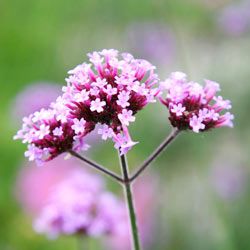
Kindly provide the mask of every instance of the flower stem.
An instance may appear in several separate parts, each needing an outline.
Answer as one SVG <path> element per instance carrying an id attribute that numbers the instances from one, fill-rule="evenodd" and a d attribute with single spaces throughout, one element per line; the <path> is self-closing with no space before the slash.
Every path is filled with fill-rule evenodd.
<path id="1" fill-rule="evenodd" d="M 152 161 L 156 159 L 159 154 L 173 141 L 180 132 L 181 131 L 177 129 L 173 129 L 172 131 L 167 137 L 155 150 L 143 163 L 136 171 L 129 180 L 131 182 L 135 180 L 147 167 Z"/>
<path id="2" fill-rule="evenodd" d="M 137 225 L 136 216 L 133 199 L 133 194 L 131 188 L 131 183 L 129 179 L 129 173 L 127 161 L 125 155 L 121 155 L 121 157 L 119 153 L 120 158 L 120 162 L 121 168 L 123 174 L 124 180 L 124 192 L 127 200 L 127 204 L 129 215 L 131 228 L 131 232 L 133 237 L 133 244 L 134 250 L 141 250 L 140 245 L 138 229 Z"/>
<path id="3" fill-rule="evenodd" d="M 117 175 L 113 172 L 92 161 L 87 158 L 84 157 L 72 150 L 70 150 L 69 153 L 79 159 L 83 161 L 89 165 L 90 166 L 98 170 L 99 171 L 100 171 L 110 177 L 114 180 L 120 183 L 124 183 L 124 181 L 121 177 Z"/>

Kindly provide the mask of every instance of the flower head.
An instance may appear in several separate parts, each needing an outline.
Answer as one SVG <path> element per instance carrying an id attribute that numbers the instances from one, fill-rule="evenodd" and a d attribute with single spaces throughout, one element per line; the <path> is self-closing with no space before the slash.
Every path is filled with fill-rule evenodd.
<path id="1" fill-rule="evenodd" d="M 232 121 L 235 117 L 230 113 L 224 111 L 231 109 L 231 104 L 229 100 L 225 100 L 220 96 L 216 96 L 216 94 L 220 89 L 219 84 L 209 80 L 205 80 L 206 85 L 203 87 L 199 84 L 195 82 L 188 82 L 186 74 L 179 72 L 173 72 L 166 81 L 160 84 L 161 89 L 167 91 L 167 95 L 166 98 L 161 98 L 161 102 L 169 109 L 169 119 L 172 125 L 181 130 L 190 129 L 197 133 L 203 131 L 213 128 L 224 126 L 232 127 L 233 125 Z"/>
<path id="2" fill-rule="evenodd" d="M 118 212 L 125 210 L 125 205 L 111 193 L 106 191 L 105 190 L 101 179 L 91 174 L 86 172 L 82 169 L 72 168 L 64 178 L 57 182 L 51 191 L 48 195 L 46 204 L 42 206 L 34 221 L 34 228 L 36 232 L 45 234 L 50 238 L 55 238 L 62 234 L 63 235 L 83 234 L 88 236 L 95 237 L 102 236 L 106 234 L 110 234 L 116 229 L 116 221 Z"/>
<path id="3" fill-rule="evenodd" d="M 102 135 L 102 139 L 105 140 L 109 139 L 107 138 L 112 138 L 113 136 L 113 132 L 112 128 L 109 127 L 109 126 L 105 124 L 101 126 L 103 127 L 98 129 L 98 134 Z"/>
<path id="4" fill-rule="evenodd" d="M 64 107 L 64 112 L 68 113 L 68 118 L 82 120 L 90 123 L 94 126 L 98 124 L 104 125 L 105 130 L 99 132 L 104 140 L 111 138 L 116 141 L 117 136 L 124 137 L 125 143 L 129 143 L 130 139 L 123 131 L 123 127 L 129 125 L 129 123 L 135 121 L 135 114 L 149 103 L 154 101 L 159 92 L 157 88 L 152 87 L 158 82 L 158 78 L 154 71 L 155 67 L 145 60 L 134 59 L 132 55 L 128 54 L 119 54 L 118 51 L 112 49 L 110 50 L 105 50 L 88 54 L 90 62 L 89 64 L 84 63 L 69 71 L 70 76 L 66 80 L 68 85 L 64 89 L 64 93 L 59 101 Z"/>
<path id="5" fill-rule="evenodd" d="M 83 119 L 79 120 L 76 118 L 72 120 L 68 119 L 64 120 L 58 118 L 58 112 L 54 109 L 41 109 L 38 113 L 38 111 L 23 119 L 23 125 L 21 131 L 20 129 L 14 139 L 22 139 L 23 143 L 28 143 L 28 150 L 25 152 L 25 156 L 29 158 L 30 161 L 36 160 L 38 164 L 52 159 L 62 153 L 72 149 L 79 150 L 86 148 L 86 144 L 82 141 L 84 136 L 91 130 L 91 124 L 85 122 Z"/>

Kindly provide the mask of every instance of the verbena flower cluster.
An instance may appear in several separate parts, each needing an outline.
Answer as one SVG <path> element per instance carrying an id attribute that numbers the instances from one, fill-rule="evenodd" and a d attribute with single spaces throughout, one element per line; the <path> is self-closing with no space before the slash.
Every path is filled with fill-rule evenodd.
<path id="1" fill-rule="evenodd" d="M 147 61 L 143 60 L 134 59 L 132 55 L 127 53 L 119 55 L 117 50 L 102 50 L 104 51 L 88 54 L 91 64 L 83 64 L 79 65 L 74 69 L 69 71 L 70 76 L 66 80 L 68 85 L 63 89 L 64 93 L 61 101 L 66 103 L 67 111 L 70 118 L 85 121 L 91 123 L 94 127 L 97 123 L 102 125 L 98 132 L 104 141 L 111 137 L 114 142 L 116 148 L 120 148 L 122 154 L 126 153 L 135 143 L 130 138 L 127 128 L 131 122 L 135 122 L 135 114 L 149 103 L 155 101 L 155 96 L 159 93 L 158 88 L 153 88 L 158 82 L 158 78 L 154 71 L 155 67 Z"/>
<path id="2" fill-rule="evenodd" d="M 23 143 L 28 143 L 28 149 L 24 154 L 31 160 L 36 160 L 38 164 L 52 159 L 64 152 L 73 150 L 77 152 L 88 149 L 89 146 L 85 143 L 85 137 L 98 126 L 98 132 L 103 140 L 112 139 L 115 147 L 121 154 L 125 154 L 137 143 L 131 139 L 128 128 L 129 124 L 135 121 L 136 113 L 150 103 L 155 102 L 159 96 L 161 101 L 169 110 L 170 115 L 169 119 L 172 125 L 180 130 L 191 129 L 195 132 L 205 131 L 211 128 L 226 126 L 232 127 L 233 114 L 224 111 L 231 108 L 230 101 L 215 95 L 219 88 L 219 84 L 205 79 L 206 84 L 204 88 L 196 82 L 187 81 L 187 75 L 181 72 L 175 72 L 164 82 L 158 84 L 159 80 L 155 72 L 155 67 L 147 61 L 139 59 L 134 59 L 132 55 L 127 53 L 119 54 L 117 50 L 110 49 L 88 54 L 90 63 L 83 63 L 69 71 L 69 76 L 66 80 L 67 85 L 62 88 L 62 94 L 52 103 L 48 109 L 42 109 L 23 119 L 23 126 L 14 138 L 23 140 Z M 160 98 L 162 89 L 167 90 L 167 98 Z"/>
<path id="3" fill-rule="evenodd" d="M 154 87 L 158 82 L 158 77 L 153 70 L 156 68 L 147 61 L 139 59 L 134 59 L 131 54 L 125 53 L 120 55 L 117 50 L 112 49 L 88 54 L 90 63 L 84 63 L 69 71 L 69 77 L 66 79 L 67 85 L 63 87 L 63 94 L 51 105 L 49 109 L 43 109 L 23 119 L 23 126 L 14 138 L 17 139 L 22 139 L 24 143 L 28 143 L 28 151 L 24 154 L 31 160 L 35 160 L 39 163 L 52 159 L 61 153 L 72 149 L 78 151 L 88 148 L 84 141 L 84 137 L 94 129 L 97 124 L 101 124 L 98 131 L 104 141 L 110 138 L 115 142 L 115 148 L 120 150 L 121 154 L 127 153 L 136 143 L 131 138 L 129 134 L 128 127 L 130 123 L 135 121 L 135 114 L 149 103 L 155 102 L 155 98 L 159 93 L 158 87 Z"/>
<path id="4" fill-rule="evenodd" d="M 126 210 L 125 204 L 113 195 L 112 193 L 105 191 L 103 183 L 101 179 L 82 170 L 74 170 L 63 180 L 57 184 L 49 195 L 47 204 L 43 207 L 34 222 L 34 229 L 39 233 L 45 234 L 50 238 L 55 238 L 62 234 L 68 235 L 77 234 L 83 234 L 89 236 L 96 237 L 111 234 L 117 231 L 117 220 L 123 217 Z"/>
<path id="5" fill-rule="evenodd" d="M 190 129 L 197 133 L 213 128 L 225 126 L 232 127 L 233 125 L 232 121 L 234 117 L 230 112 L 224 112 L 227 110 L 231 109 L 231 104 L 229 100 L 225 100 L 220 96 L 216 96 L 216 94 L 220 89 L 219 84 L 213 81 L 205 80 L 205 87 L 201 86 L 199 83 L 187 80 L 187 74 L 180 72 L 173 72 L 170 77 L 160 84 L 162 89 L 166 89 L 167 93 L 166 98 L 161 98 L 161 102 L 166 105 L 169 111 L 169 119 L 172 125 L 180 130 Z"/>
<path id="6" fill-rule="evenodd" d="M 62 153 L 72 149 L 76 151 L 84 150 L 88 149 L 88 145 L 84 143 L 83 139 L 86 134 L 92 129 L 92 125 L 82 120 L 73 119 L 69 119 L 62 113 L 57 109 L 41 109 L 41 111 L 38 111 L 23 119 L 23 126 L 21 130 L 20 129 L 14 139 L 22 139 L 24 143 L 28 143 L 28 149 L 25 153 L 25 156 L 29 158 L 30 161 L 36 160 L 38 164 L 52 159 Z"/>

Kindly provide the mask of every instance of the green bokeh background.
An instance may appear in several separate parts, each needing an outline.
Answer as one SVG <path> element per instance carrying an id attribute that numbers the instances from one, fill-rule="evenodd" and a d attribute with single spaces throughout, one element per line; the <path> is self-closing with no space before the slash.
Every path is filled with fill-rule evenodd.
<path id="1" fill-rule="evenodd" d="M 22 211 L 14 196 L 15 181 L 23 158 L 24 146 L 19 142 L 11 140 L 17 128 L 10 117 L 11 105 L 16 95 L 27 85 L 37 81 L 50 81 L 63 84 L 67 71 L 86 59 L 86 53 L 105 48 L 113 48 L 123 51 L 131 50 L 125 32 L 128 26 L 136 22 L 158 22 L 171 29 L 175 37 L 175 60 L 167 65 L 157 65 L 159 75 L 162 79 L 174 70 L 181 70 L 188 73 L 193 80 L 201 81 L 204 77 L 221 82 L 222 95 L 232 100 L 235 125 L 234 129 L 223 128 L 202 134 L 184 133 L 174 143 L 153 165 L 151 170 L 158 177 L 160 190 L 154 196 L 160 201 L 157 214 L 153 215 L 158 223 L 155 240 L 147 249 L 178 250 L 227 250 L 250 249 L 250 201 L 249 166 L 250 124 L 248 115 L 250 106 L 250 87 L 249 83 L 250 73 L 250 33 L 245 33 L 240 36 L 228 36 L 219 29 L 216 21 L 221 9 L 231 1 L 216 1 L 208 7 L 204 1 L 160 0 L 153 1 L 147 0 L 107 0 L 103 1 L 89 0 L 60 1 L 56 0 L 0 0 L 0 82 L 1 86 L 0 97 L 1 102 L 0 109 L 1 118 L 0 129 L 0 250 L 19 250 L 36 249 L 47 250 L 78 249 L 77 240 L 73 237 L 61 237 L 55 241 L 51 241 L 33 232 L 29 216 Z M 141 142 L 127 155 L 132 168 L 145 159 L 148 155 L 170 131 L 166 110 L 157 103 L 147 108 L 137 116 L 137 121 L 131 127 L 131 132 L 134 139 Z M 211 169 L 218 160 L 220 164 L 233 164 L 244 169 L 246 178 L 243 192 L 236 199 L 224 200 L 217 195 L 210 181 Z M 93 158 L 119 173 L 115 151 L 109 142 L 105 147 L 101 145 L 92 149 Z M 105 249 L 98 240 L 88 240 L 92 249 Z M 119 192 L 119 186 L 109 183 L 112 190 Z"/>

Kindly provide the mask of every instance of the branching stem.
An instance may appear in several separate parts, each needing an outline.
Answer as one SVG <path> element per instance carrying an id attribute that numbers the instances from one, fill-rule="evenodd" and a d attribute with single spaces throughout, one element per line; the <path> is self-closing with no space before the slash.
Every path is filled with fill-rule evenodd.
<path id="1" fill-rule="evenodd" d="M 167 137 L 155 150 L 143 163 L 136 171 L 129 180 L 131 182 L 135 180 L 149 165 L 152 161 L 154 161 L 157 157 L 176 137 L 180 132 L 181 131 L 177 129 L 173 129 L 172 131 Z"/>
<path id="2" fill-rule="evenodd" d="M 105 174 L 110 177 L 116 181 L 118 181 L 118 182 L 123 184 L 124 182 L 123 178 L 121 178 L 121 177 L 117 175 L 113 172 L 94 162 L 87 158 L 82 156 L 74 151 L 70 150 L 69 153 L 74 156 L 88 164 L 90 166 Z"/>

